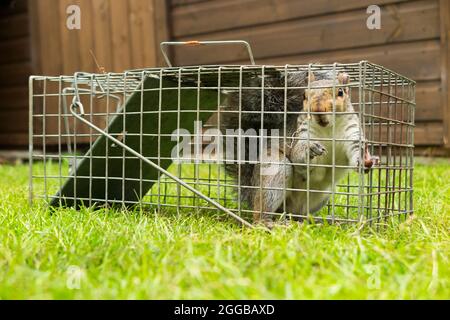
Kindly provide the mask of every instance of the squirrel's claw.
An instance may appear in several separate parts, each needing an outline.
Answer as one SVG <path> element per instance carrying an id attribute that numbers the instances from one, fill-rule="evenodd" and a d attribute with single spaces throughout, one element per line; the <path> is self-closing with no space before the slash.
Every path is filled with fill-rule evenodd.
<path id="1" fill-rule="evenodd" d="M 323 145 L 318 142 L 312 142 L 310 146 L 310 159 L 312 159 L 318 156 L 322 156 L 320 155 L 326 154 L 327 150 L 326 149 Z"/>

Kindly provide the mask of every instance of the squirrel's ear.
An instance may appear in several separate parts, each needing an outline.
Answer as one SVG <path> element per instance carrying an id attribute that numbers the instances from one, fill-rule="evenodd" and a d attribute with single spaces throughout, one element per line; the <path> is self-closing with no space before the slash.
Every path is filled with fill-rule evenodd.
<path id="1" fill-rule="evenodd" d="M 348 84 L 350 80 L 350 76 L 346 73 L 344 72 L 340 72 L 337 77 L 340 84 Z"/>
<path id="2" fill-rule="evenodd" d="M 308 82 L 310 83 L 315 81 L 315 76 L 313 72 L 309 72 L 308 78 Z"/>

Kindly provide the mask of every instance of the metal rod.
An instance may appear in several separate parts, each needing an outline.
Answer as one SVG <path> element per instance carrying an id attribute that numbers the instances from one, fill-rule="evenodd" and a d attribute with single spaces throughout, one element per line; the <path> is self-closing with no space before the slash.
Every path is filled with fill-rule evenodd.
<path id="1" fill-rule="evenodd" d="M 168 66 L 172 68 L 172 64 L 165 49 L 168 46 L 189 46 L 210 45 L 243 45 L 246 47 L 249 57 L 251 64 L 255 66 L 255 62 L 250 44 L 246 41 L 240 40 L 235 40 L 213 41 L 199 41 L 193 40 L 195 41 L 168 41 L 160 43 L 160 48 L 164 58 Z"/>
<path id="2" fill-rule="evenodd" d="M 28 145 L 29 151 L 29 202 L 30 206 L 32 205 L 33 201 L 33 143 L 34 145 L 33 136 L 34 132 L 33 123 L 34 103 L 33 94 L 34 94 L 33 89 L 33 82 L 35 78 L 32 75 L 29 79 L 29 135 L 28 139 L 29 147 Z"/>

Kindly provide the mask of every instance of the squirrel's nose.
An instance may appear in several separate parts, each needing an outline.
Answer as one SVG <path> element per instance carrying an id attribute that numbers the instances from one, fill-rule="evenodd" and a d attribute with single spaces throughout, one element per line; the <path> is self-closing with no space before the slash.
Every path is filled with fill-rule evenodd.
<path id="1" fill-rule="evenodd" d="M 329 122 L 325 115 L 317 115 L 316 119 L 318 124 L 323 127 L 325 127 L 329 125 Z"/>

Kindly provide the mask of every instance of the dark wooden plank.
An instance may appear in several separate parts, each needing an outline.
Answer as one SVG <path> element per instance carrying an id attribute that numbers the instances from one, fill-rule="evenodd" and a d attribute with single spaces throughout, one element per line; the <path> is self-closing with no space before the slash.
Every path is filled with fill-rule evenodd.
<path id="1" fill-rule="evenodd" d="M 22 13 L 16 15 L 8 16 L 0 18 L 0 40 L 7 39 L 23 37 L 29 35 L 29 21 L 27 13 Z"/>
<path id="2" fill-rule="evenodd" d="M 0 65 L 0 74 L 2 75 L 0 78 L 0 86 L 5 87 L 16 86 L 20 85 L 22 86 L 26 86 L 28 82 L 28 78 L 32 72 L 32 67 L 30 61 L 23 62 Z"/>
<path id="3" fill-rule="evenodd" d="M 414 146 L 443 146 L 443 125 L 442 121 L 434 121 L 430 122 L 417 122 L 414 128 Z M 366 132 L 367 140 L 376 142 L 374 144 L 383 144 L 390 143 L 407 144 L 411 143 L 407 133 L 411 130 L 407 130 L 406 126 L 394 125 L 391 126 L 389 132 L 386 126 L 380 127 L 375 124 L 373 134 L 372 136 L 369 131 Z M 367 126 L 365 130 L 369 130 Z"/>
<path id="4" fill-rule="evenodd" d="M 306 64 L 316 62 L 320 63 L 349 62 L 356 62 L 365 60 L 382 65 L 395 71 L 416 81 L 429 80 L 436 80 L 440 79 L 440 44 L 438 40 L 430 40 L 418 42 L 386 45 L 366 48 L 332 51 L 321 53 L 307 54 L 257 60 L 257 64 L 277 64 L 281 65 L 288 64 Z M 248 63 L 246 59 L 235 63 Z"/>
<path id="5" fill-rule="evenodd" d="M 31 57 L 30 62 L 31 64 L 32 74 L 39 75 L 37 74 L 42 74 L 42 66 L 43 68 L 41 57 L 42 47 L 41 38 L 40 25 L 39 9 L 40 3 L 32 0 L 28 0 L 29 10 L 30 37 L 30 53 Z M 12 142 L 17 141 L 17 145 L 16 147 L 20 145 L 20 141 L 18 137 L 14 138 L 10 138 Z M 35 80 L 32 84 L 35 91 L 39 85 Z"/>
<path id="6" fill-rule="evenodd" d="M 370 5 L 374 4 L 372 0 L 319 0 L 306 2 L 297 0 L 234 0 L 222 1 L 215 1 L 199 2 L 173 8 L 171 13 L 172 25 L 172 32 L 174 37 L 190 36 L 203 33 L 208 33 L 226 30 L 271 23 L 294 19 L 327 14 L 334 14 L 345 11 L 357 9 L 363 11 Z M 382 0 L 376 2 L 377 5 L 382 5 L 408 1 L 406 0 Z"/>
<path id="7" fill-rule="evenodd" d="M 0 148 L 16 148 L 22 146 L 26 146 L 28 143 L 28 133 L 0 133 Z"/>
<path id="8" fill-rule="evenodd" d="M 416 105 L 414 117 L 416 122 L 442 121 L 442 113 L 443 111 L 440 99 L 441 97 L 441 84 L 439 80 L 433 81 L 422 81 L 417 83 L 416 88 Z M 376 116 L 380 116 L 402 121 L 409 121 L 408 109 L 413 107 L 402 104 L 402 100 L 397 100 L 395 104 L 394 99 L 389 107 L 384 106 L 380 109 L 378 103 L 371 109 L 370 104 L 366 106 L 366 111 L 368 115 L 372 114 Z M 395 95 L 396 91 L 398 96 L 402 97 L 402 87 L 398 85 L 397 90 L 394 86 L 392 89 Z M 351 100 L 356 103 L 359 99 L 356 91 Z M 379 99 L 379 95 L 376 94 L 375 101 L 376 103 Z M 385 96 L 383 100 L 387 100 Z"/>
<path id="9" fill-rule="evenodd" d="M 432 146 L 434 145 L 443 146 L 444 143 L 443 138 L 443 124 L 440 120 L 439 122 L 421 122 L 417 123 L 414 132 L 414 141 L 415 145 L 422 146 Z"/>
<path id="10" fill-rule="evenodd" d="M 12 108 L 4 110 L 0 108 L 0 118 L 1 119 L 0 133 L 24 133 L 28 132 L 28 125 L 29 115 L 28 108 L 26 106 L 19 108 Z"/>
<path id="11" fill-rule="evenodd" d="M 251 28 L 215 33 L 199 36 L 197 40 L 210 39 L 220 40 L 231 39 L 241 39 L 249 41 L 252 46 L 256 59 L 295 54 L 318 52 L 348 48 L 354 48 L 400 42 L 439 38 L 439 14 L 437 2 L 428 0 L 402 3 L 385 8 L 383 16 L 383 27 L 379 30 L 370 30 L 366 28 L 367 15 L 365 11 L 354 11 L 341 13 L 331 16 L 322 16 Z M 231 46 L 225 46 L 220 49 L 216 46 L 200 46 L 198 47 L 179 47 L 174 52 L 175 61 L 177 65 L 190 65 L 222 63 L 244 59 L 247 51 Z M 187 40 L 186 37 L 179 40 Z"/>
<path id="12" fill-rule="evenodd" d="M 449 76 L 450 68 L 450 5 L 448 0 L 440 0 L 440 17 L 441 33 L 440 37 L 441 41 L 441 67 L 442 89 L 443 87 L 441 99 L 444 112 L 443 111 L 444 127 L 444 140 L 446 148 L 450 148 L 450 74 Z"/>
<path id="13" fill-rule="evenodd" d="M 21 61 L 25 61 L 30 59 L 30 40 L 27 36 L 23 38 L 5 40 L 0 42 L 0 52 L 3 52 L 0 56 L 0 65 L 3 64 L 13 63 Z"/>
<path id="14" fill-rule="evenodd" d="M 0 110 L 19 108 L 23 108 L 28 106 L 28 86 L 20 86 L 18 87 L 0 87 L 0 97 L 2 97 L 0 101 Z"/>
<path id="15" fill-rule="evenodd" d="M 28 8 L 28 0 L 15 0 L 17 1 L 12 1 L 10 2 L 6 1 L 2 1 L 0 4 L 0 17 L 3 17 L 26 12 Z M 36 0 L 31 0 L 34 1 Z"/>
<path id="16" fill-rule="evenodd" d="M 440 146 L 416 146 L 414 152 L 415 156 L 428 157 L 450 157 L 450 149 Z"/>
<path id="17" fill-rule="evenodd" d="M 210 2 L 213 0 L 169 0 L 166 2 L 170 2 L 170 3 L 172 7 L 182 6 L 191 5 L 196 3 L 205 2 Z"/>
<path id="18" fill-rule="evenodd" d="M 415 117 L 416 121 L 442 121 L 443 115 L 443 107 L 441 103 L 441 85 L 440 81 L 432 81 L 428 82 L 418 82 L 416 88 L 416 108 Z"/>
<path id="19" fill-rule="evenodd" d="M 41 53 L 40 29 L 39 24 L 39 17 L 38 10 L 39 6 L 38 2 L 32 0 L 28 0 L 29 2 L 29 10 L 28 17 L 29 15 L 30 35 L 30 59 L 31 63 L 32 73 L 37 74 L 41 74 L 42 68 L 40 59 Z"/>

